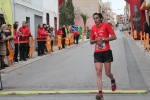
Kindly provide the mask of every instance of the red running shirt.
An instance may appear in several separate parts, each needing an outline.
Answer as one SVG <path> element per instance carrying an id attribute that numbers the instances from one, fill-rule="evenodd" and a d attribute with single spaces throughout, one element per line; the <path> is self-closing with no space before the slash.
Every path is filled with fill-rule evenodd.
<path id="1" fill-rule="evenodd" d="M 96 25 L 93 26 L 91 32 L 90 39 L 93 40 L 97 39 L 98 38 L 108 38 L 110 34 L 111 35 L 115 34 L 113 29 L 112 28 L 109 24 L 110 23 L 104 22 L 102 24 L 98 26 Z M 105 51 L 110 50 L 110 48 L 109 41 L 108 41 L 104 43 L 100 46 L 99 47 L 96 43 L 95 46 L 95 52 L 101 52 Z"/>

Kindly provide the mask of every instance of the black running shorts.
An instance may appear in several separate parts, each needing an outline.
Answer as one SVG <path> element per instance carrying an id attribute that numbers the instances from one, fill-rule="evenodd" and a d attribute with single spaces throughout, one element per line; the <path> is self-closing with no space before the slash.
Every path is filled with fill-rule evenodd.
<path id="1" fill-rule="evenodd" d="M 109 51 L 99 52 L 95 52 L 94 55 L 94 63 L 100 62 L 99 63 L 113 62 L 113 57 L 112 50 L 107 50 Z"/>

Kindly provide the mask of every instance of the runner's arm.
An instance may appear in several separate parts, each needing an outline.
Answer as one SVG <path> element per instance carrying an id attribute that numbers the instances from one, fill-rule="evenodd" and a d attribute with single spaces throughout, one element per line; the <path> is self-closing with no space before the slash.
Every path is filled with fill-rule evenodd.
<path id="1" fill-rule="evenodd" d="M 97 43 L 97 40 L 90 40 L 90 43 L 91 45 Z"/>
<path id="2" fill-rule="evenodd" d="M 106 41 L 112 41 L 117 39 L 116 35 L 114 34 L 113 34 L 108 38 L 104 38 L 104 41 L 108 42 Z"/>

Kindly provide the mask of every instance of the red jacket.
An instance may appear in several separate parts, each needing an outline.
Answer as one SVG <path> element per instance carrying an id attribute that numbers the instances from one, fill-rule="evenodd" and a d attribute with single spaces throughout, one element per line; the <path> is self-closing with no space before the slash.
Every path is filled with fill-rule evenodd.
<path id="1" fill-rule="evenodd" d="M 57 31 L 57 35 L 62 35 L 62 30 L 58 29 Z"/>
<path id="2" fill-rule="evenodd" d="M 28 39 L 30 35 L 30 29 L 27 27 L 20 27 L 19 30 L 22 34 L 24 36 L 20 36 L 20 39 L 18 40 L 23 41 L 28 41 Z"/>
<path id="3" fill-rule="evenodd" d="M 79 34 L 79 32 L 75 30 L 74 33 L 75 36 L 78 36 Z"/>
<path id="4" fill-rule="evenodd" d="M 44 33 L 42 36 L 42 39 L 46 39 L 46 38 L 49 34 L 47 30 L 43 29 Z"/>
<path id="5" fill-rule="evenodd" d="M 38 39 L 42 39 L 42 35 L 44 35 L 44 30 L 42 28 L 38 28 L 37 37 Z"/>
<path id="6" fill-rule="evenodd" d="M 19 35 L 16 29 L 14 29 L 14 36 L 17 37 L 13 40 L 16 42 L 18 42 L 18 39 Z"/>

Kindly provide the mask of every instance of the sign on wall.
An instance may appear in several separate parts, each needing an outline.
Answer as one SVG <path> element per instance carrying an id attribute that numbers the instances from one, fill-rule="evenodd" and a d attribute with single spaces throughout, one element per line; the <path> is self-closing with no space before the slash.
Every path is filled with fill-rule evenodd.
<path id="1" fill-rule="evenodd" d="M 0 8 L 2 11 L 6 24 L 11 24 L 13 26 L 14 21 L 13 20 L 13 15 L 11 1 L 9 0 L 0 0 Z M 13 27 L 12 29 L 12 35 L 13 33 Z"/>

